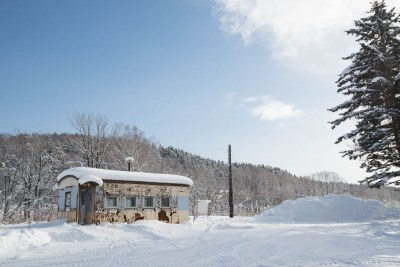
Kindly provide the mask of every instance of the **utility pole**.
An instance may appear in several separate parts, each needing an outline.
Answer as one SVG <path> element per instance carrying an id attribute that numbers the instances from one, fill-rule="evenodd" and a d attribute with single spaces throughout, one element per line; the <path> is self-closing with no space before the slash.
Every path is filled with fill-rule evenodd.
<path id="1" fill-rule="evenodd" d="M 234 213 L 233 196 L 233 189 L 232 176 L 232 172 L 231 155 L 231 145 L 229 145 L 228 148 L 228 155 L 229 173 L 229 202 L 230 218 L 233 218 Z"/>

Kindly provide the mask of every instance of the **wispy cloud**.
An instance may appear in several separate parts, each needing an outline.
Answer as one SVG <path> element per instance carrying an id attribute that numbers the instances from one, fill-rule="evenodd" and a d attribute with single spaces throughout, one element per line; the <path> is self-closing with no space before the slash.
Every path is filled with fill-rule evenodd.
<path id="1" fill-rule="evenodd" d="M 242 100 L 242 105 L 248 109 L 251 115 L 262 120 L 267 121 L 275 121 L 292 118 L 298 116 L 303 112 L 300 109 L 291 104 L 282 102 L 273 98 L 273 97 L 266 95 L 267 96 L 255 97 L 249 97 Z"/>
<path id="2" fill-rule="evenodd" d="M 335 69 L 342 64 L 341 57 L 346 56 L 356 48 L 353 40 L 347 37 L 344 31 L 354 26 L 354 20 L 364 16 L 370 7 L 370 1 L 362 0 L 258 0 L 213 0 L 216 4 L 216 8 L 222 29 L 226 32 L 231 34 L 240 35 L 246 44 L 250 44 L 255 40 L 261 40 L 271 50 L 273 58 L 294 68 L 317 72 Z M 399 12 L 400 6 L 399 0 L 387 0 L 389 7 L 395 7 Z"/>

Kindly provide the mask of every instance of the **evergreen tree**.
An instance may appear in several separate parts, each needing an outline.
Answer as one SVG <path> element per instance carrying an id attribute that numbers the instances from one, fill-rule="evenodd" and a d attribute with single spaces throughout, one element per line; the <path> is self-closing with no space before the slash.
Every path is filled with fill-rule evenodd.
<path id="1" fill-rule="evenodd" d="M 351 159 L 360 159 L 364 162 L 360 166 L 372 174 L 363 181 L 370 186 L 380 186 L 386 183 L 392 177 L 400 176 L 400 61 L 400 35 L 399 18 L 394 9 L 388 10 L 385 1 L 374 1 L 367 17 L 355 21 L 355 28 L 347 31 L 347 33 L 356 37 L 356 41 L 360 46 L 359 51 L 348 56 L 344 60 L 351 60 L 352 64 L 342 72 L 337 82 L 338 86 L 338 92 L 347 95 L 350 99 L 331 109 L 332 112 L 339 112 L 340 117 L 331 122 L 333 128 L 349 120 L 356 122 L 355 129 L 346 134 L 339 137 L 336 144 L 346 140 L 351 140 L 354 144 L 351 148 L 341 153 Z"/>

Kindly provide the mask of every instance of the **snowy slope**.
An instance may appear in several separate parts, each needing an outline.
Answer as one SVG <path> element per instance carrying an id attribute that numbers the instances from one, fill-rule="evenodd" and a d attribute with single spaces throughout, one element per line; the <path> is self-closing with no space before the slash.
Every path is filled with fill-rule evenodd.
<path id="1" fill-rule="evenodd" d="M 353 223 L 322 223 L 322 219 L 309 219 L 319 223 L 284 223 L 274 224 L 261 219 L 265 214 L 255 218 L 200 217 L 198 220 L 176 225 L 167 224 L 156 221 L 143 221 L 132 224 L 103 224 L 99 226 L 80 226 L 76 224 L 66 224 L 61 221 L 33 224 L 30 229 L 25 225 L 0 225 L 0 266 L 183 266 L 400 266 L 400 220 L 385 220 L 393 217 L 394 210 L 387 209 L 387 213 L 379 212 L 378 220 L 371 222 L 359 222 L 360 218 L 365 221 L 366 216 L 353 216 Z M 342 209 L 343 205 L 348 208 L 359 200 L 343 196 L 329 196 L 321 199 L 310 198 L 284 203 L 275 209 L 282 217 L 285 209 L 288 214 L 293 214 L 291 210 L 303 208 L 302 217 L 308 205 L 314 212 L 310 216 L 316 216 L 315 207 L 322 204 L 341 219 L 343 215 L 335 209 Z M 382 208 L 378 203 L 366 201 L 365 208 L 371 211 Z"/>

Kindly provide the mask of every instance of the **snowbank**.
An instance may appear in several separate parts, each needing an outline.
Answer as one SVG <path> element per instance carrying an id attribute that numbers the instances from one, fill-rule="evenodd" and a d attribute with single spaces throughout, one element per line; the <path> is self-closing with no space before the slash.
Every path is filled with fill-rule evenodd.
<path id="1" fill-rule="evenodd" d="M 0 234 L 0 258 L 2 257 L 9 256 L 19 251 L 27 250 L 32 247 L 37 247 L 49 243 L 51 239 L 48 233 L 35 229 L 23 229 L 21 230 L 11 230 L 7 232 Z"/>
<path id="2" fill-rule="evenodd" d="M 27 224 L 6 225 L 0 226 L 0 266 L 167 266 L 287 266 L 400 266 L 400 220 L 376 221 L 368 223 L 316 224 L 270 224 L 263 221 L 267 217 L 264 213 L 263 220 L 257 222 L 252 218 L 217 216 L 210 217 L 202 216 L 193 221 L 177 224 L 168 224 L 157 221 L 141 221 L 131 224 L 117 224 L 103 223 L 99 225 L 89 225 L 81 226 L 76 223 L 66 224 L 62 221 L 31 224 L 29 230 Z M 368 211 L 391 209 L 376 201 L 365 201 L 346 196 L 331 196 L 323 198 L 309 198 L 285 203 L 275 209 L 275 213 L 281 210 L 280 216 L 292 215 L 295 208 L 303 217 L 316 218 L 304 213 L 304 209 L 311 209 L 320 213 L 320 209 L 332 208 L 332 204 L 336 202 L 338 210 L 343 204 L 348 209 L 363 204 Z M 382 213 L 381 219 L 391 212 Z M 398 210 L 392 215 L 398 215 Z"/>
<path id="3" fill-rule="evenodd" d="M 286 201 L 274 208 L 264 212 L 255 217 L 256 221 L 286 223 L 323 223 L 366 222 L 376 220 L 400 219 L 400 209 L 386 206 L 382 202 L 375 200 L 366 200 L 353 197 L 349 195 L 335 195 L 331 194 L 323 197 L 308 197 L 299 199 L 292 201 L 290 200 Z"/>

